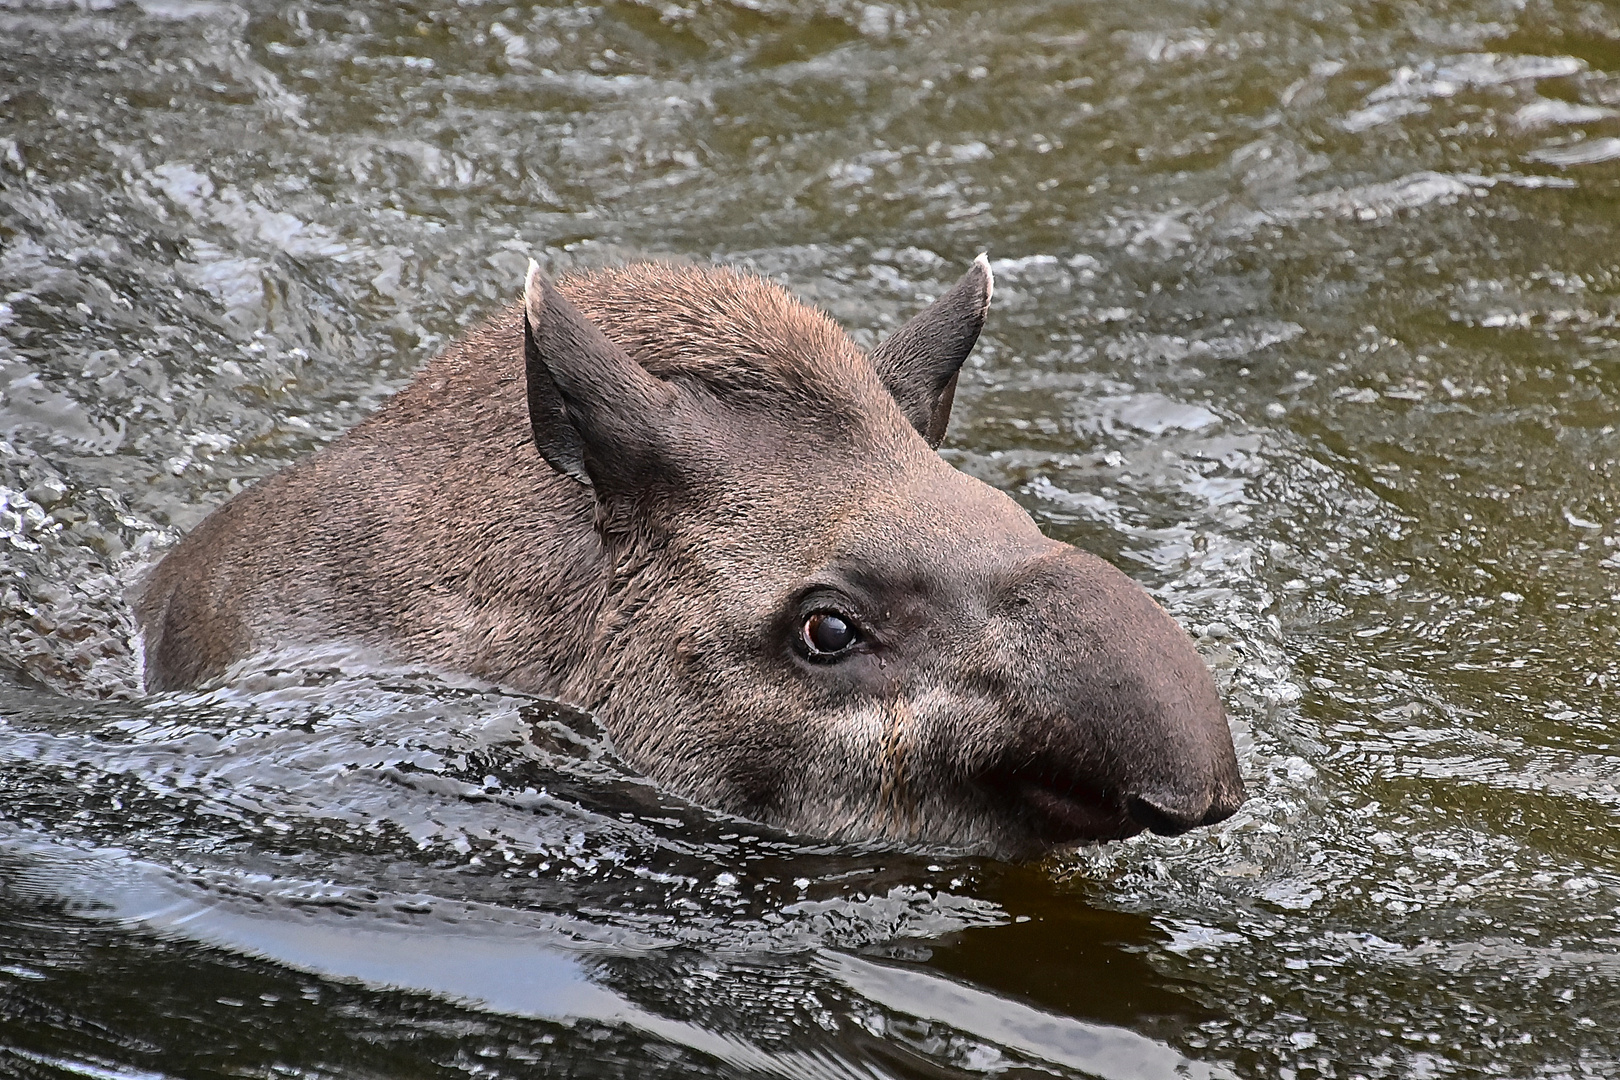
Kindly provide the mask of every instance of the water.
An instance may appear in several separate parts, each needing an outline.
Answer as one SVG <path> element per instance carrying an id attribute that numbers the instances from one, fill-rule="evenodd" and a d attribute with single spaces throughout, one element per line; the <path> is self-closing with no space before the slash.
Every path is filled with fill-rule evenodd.
<path id="1" fill-rule="evenodd" d="M 1620 593 L 1620 15 L 1577 2 L 1291 3 L 621 3 L 567 6 L 0 2 L 0 802 L 0 1073 L 22 1077 L 571 1076 L 1610 1077 L 1620 1072 L 1620 752 L 1614 726 Z M 1252 802 L 1219 830 L 1085 851 L 1033 867 L 822 845 L 688 807 L 620 768 L 589 717 L 494 690 L 321 652 L 267 658 L 225 690 L 147 699 L 134 692 L 128 578 L 226 496 L 350 426 L 464 327 L 516 293 L 531 251 L 554 270 L 657 254 L 751 265 L 826 308 L 869 343 L 947 285 L 981 249 L 997 261 L 992 320 L 959 390 L 948 458 L 1020 499 L 1050 533 L 1101 552 L 1144 582 L 1196 634 L 1226 693 Z"/>

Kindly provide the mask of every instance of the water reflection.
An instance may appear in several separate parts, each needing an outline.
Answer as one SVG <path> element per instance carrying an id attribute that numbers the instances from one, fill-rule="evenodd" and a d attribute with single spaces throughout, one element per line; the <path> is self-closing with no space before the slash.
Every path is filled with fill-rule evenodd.
<path id="1" fill-rule="evenodd" d="M 1119 1027 L 1083 1022 L 1001 998 L 921 970 L 891 967 L 846 953 L 817 950 L 806 963 L 672 948 L 673 941 L 626 934 L 577 920 L 414 894 L 403 896 L 260 874 L 183 873 L 129 858 L 128 852 L 65 847 L 39 837 L 13 836 L 0 852 L 12 920 L 67 937 L 79 936 L 74 921 L 105 924 L 181 946 L 203 945 L 336 982 L 423 995 L 485 1013 L 571 1025 L 582 1021 L 650 1036 L 734 1070 L 792 1077 L 894 1076 L 881 1062 L 915 1055 L 970 1061 L 977 1071 L 1022 1060 L 1063 1066 L 1110 1080 L 1227 1075 L 1194 1064 L 1164 1044 Z M 13 964 L 6 972 L 15 979 L 46 979 L 36 968 Z M 222 997 L 216 1003 L 240 1009 L 245 1001 Z"/>

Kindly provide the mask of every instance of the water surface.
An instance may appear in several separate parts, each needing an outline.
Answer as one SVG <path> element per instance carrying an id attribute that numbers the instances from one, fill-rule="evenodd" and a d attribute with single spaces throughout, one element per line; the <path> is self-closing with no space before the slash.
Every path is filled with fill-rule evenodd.
<path id="1" fill-rule="evenodd" d="M 1615 734 L 1620 590 L 1620 16 L 1602 4 L 1555 2 L 778 3 L 773 0 L 559 5 L 0 1 L 0 687 L 0 1072 L 25 1077 L 403 1076 L 1162 1077 L 1608 1077 L 1620 1071 L 1620 751 Z M 1197 638 L 1227 697 L 1252 801 L 1220 829 L 1078 852 L 1037 867 L 821 845 L 694 809 L 624 770 L 589 717 L 508 693 L 318 651 L 267 658 L 220 690 L 145 698 L 136 691 L 125 590 L 132 576 L 224 498 L 349 427 L 464 328 L 516 294 L 531 252 L 554 271 L 651 255 L 749 265 L 822 305 L 870 344 L 950 283 L 984 249 L 998 273 L 993 316 L 959 391 L 947 458 L 1021 500 L 1049 533 L 1104 554 L 1150 588 Z"/>

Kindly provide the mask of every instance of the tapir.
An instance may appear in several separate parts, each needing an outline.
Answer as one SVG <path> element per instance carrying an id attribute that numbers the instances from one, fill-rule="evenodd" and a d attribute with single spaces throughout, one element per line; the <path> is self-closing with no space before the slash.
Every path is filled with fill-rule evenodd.
<path id="1" fill-rule="evenodd" d="M 221 680 L 238 660 L 295 643 L 339 642 L 573 704 L 596 715 L 622 758 L 672 792 L 724 812 L 830 840 L 936 847 L 1013 859 L 1149 831 L 1169 835 L 1227 819 L 1245 798 L 1233 742 L 1215 683 L 1189 637 L 1142 587 L 1103 559 L 1047 537 L 1008 495 L 951 467 L 936 450 L 945 434 L 959 374 L 984 325 L 994 283 L 983 255 L 954 286 L 870 351 L 776 283 L 734 268 L 647 263 L 576 273 L 553 282 L 531 263 L 522 299 L 451 345 L 373 415 L 318 452 L 243 491 L 211 513 L 150 572 L 136 600 L 147 688 L 158 692 Z"/>

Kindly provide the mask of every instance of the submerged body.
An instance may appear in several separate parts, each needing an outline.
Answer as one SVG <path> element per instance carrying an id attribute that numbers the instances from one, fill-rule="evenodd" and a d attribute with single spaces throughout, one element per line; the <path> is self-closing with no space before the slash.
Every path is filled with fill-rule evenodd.
<path id="1" fill-rule="evenodd" d="M 576 276 L 555 289 L 534 270 L 524 300 L 457 342 L 375 414 L 317 454 L 250 488 L 214 512 L 152 571 L 137 602 L 150 689 L 185 687 L 220 676 L 234 661 L 282 644 L 340 640 L 570 702 L 597 714 L 627 761 L 694 801 L 801 831 L 839 838 L 920 841 L 1009 856 L 1032 856 L 1055 844 L 1184 829 L 1226 818 L 1243 800 L 1234 751 L 1213 681 L 1186 636 L 1140 587 L 1097 558 L 1046 538 L 1006 495 L 949 467 L 938 455 L 958 371 L 982 325 L 992 286 L 983 259 L 956 288 L 867 356 L 831 321 L 767 281 L 730 270 L 643 265 Z"/>

